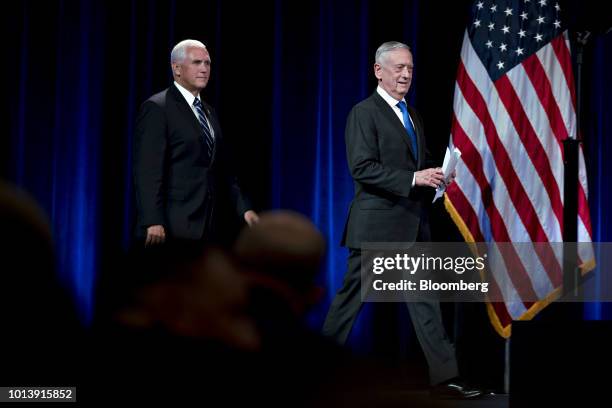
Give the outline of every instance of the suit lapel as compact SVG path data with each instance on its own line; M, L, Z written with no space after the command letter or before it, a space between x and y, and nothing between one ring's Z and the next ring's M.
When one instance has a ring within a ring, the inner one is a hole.
M175 85L172 85L170 88L174 101L185 118L186 122L189 123L192 128L201 136L202 134L202 129L192 109L187 102Z
M204 143L203 136L203 131L199 122L190 106L175 85L171 85L171 90L174 100L177 105L186 118L185 119L197 133L198 136L202 143ZM213 129L215 142L213 146L213 152L211 160L211 165L216 157L218 143L220 135L221 134L219 124L216 118L212 113L211 107L206 102L202 101L203 108L211 126Z
M392 107L375 91L372 96L376 104L379 108L385 117L388 123L392 124L396 131L395 133L399 136L408 147L413 159L415 158L415 153L409 141L407 132L405 128L400 120L397 116ZM417 147L418 149L420 144L417 135Z

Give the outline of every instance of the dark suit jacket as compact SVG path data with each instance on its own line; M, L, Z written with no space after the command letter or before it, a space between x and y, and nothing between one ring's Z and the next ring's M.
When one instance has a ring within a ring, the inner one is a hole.
M134 144L133 165L137 212L136 236L142 237L146 236L146 227L153 225L163 225L169 237L183 239L200 239L206 231L210 230L216 199L222 183L228 189L237 213L241 215L250 208L250 204L241 192L238 184L230 169L231 158L216 115L211 106L203 102L204 109L214 131L215 145L212 160L208 159L200 125L191 108L176 86L172 85L167 89L149 98L142 106L137 120Z
M434 166L426 148L422 119L412 107L408 107L410 115L414 123L417 136L418 151L418 163L415 159L405 128L392 109L378 93L374 92L370 97L354 106L348 116L345 137L349 169L354 180L355 194L351 204L342 239L342 245L357 249L365 242L413 242L418 238L423 241L429 234L425 213L426 199L431 200L433 190L411 185L415 171Z

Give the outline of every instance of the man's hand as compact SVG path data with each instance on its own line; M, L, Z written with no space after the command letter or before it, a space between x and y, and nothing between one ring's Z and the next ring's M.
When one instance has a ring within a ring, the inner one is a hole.
M259 218L256 212L252 210L249 210L244 213L244 219L248 226L250 227L259 222Z
M440 167L436 168L430 168L415 172L415 185L422 186L427 186L435 188L442 184L444 180L444 176L442 171Z
M145 248L152 245L156 245L164 243L166 238L164 226L160 225L155 225L147 227L147 235L145 243Z

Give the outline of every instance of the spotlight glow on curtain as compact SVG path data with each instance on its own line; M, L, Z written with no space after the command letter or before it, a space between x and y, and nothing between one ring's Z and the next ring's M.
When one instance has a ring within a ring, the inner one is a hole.
M95 79L101 77L104 57L104 41L98 29L104 14L86 1L69 7L61 1L52 15L45 15L47 25L50 19L56 28L55 37L42 39L30 34L33 27L42 24L40 14L25 2L23 8L23 28L20 45L18 106L19 114L12 128L12 139L15 153L10 166L13 182L33 194L49 215L55 239L58 267L62 280L73 292L82 321L87 324L92 318L94 279L98 263L97 254L99 203L99 146L101 123L100 114L103 89ZM45 72L55 76L46 83ZM32 256L36 256L34 247Z

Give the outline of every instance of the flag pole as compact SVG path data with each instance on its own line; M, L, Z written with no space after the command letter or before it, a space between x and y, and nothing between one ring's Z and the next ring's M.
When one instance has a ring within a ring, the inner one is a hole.
M579 158L581 119L582 91L582 72L584 48L591 34L590 30L577 33L577 50L576 57L577 71L576 94L576 134L564 140L564 209L563 213L564 225L563 233L564 247L563 266L564 264L563 292L566 297L577 297L581 277L579 271L577 255L578 249L578 238L577 233L578 221L578 184Z
M563 211L564 223L563 238L564 242L563 261L564 270L563 279L563 290L564 296L577 296L577 292L579 281L579 277L577 259L577 196L578 174L578 157L579 141L573 138L569 138L564 141L564 206Z

